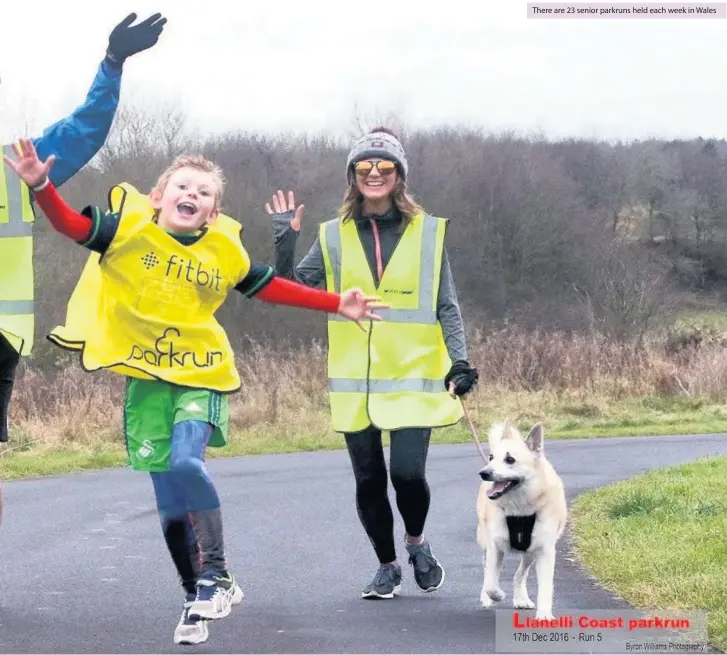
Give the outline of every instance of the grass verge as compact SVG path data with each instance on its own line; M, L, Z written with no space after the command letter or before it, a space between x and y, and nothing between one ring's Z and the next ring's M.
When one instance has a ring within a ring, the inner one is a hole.
M708 610L708 633L711 644L723 652L727 651L727 552L725 534L727 526L727 457L706 459L676 467L662 469L578 496L572 507L575 552L582 565L606 587L635 606L658 609Z
M727 409L707 399L688 397L629 397L616 401L593 394L572 393L493 391L467 401L466 406L482 440L486 441L487 428L492 421L508 418L525 431L535 422L543 421L550 439L727 432ZM9 444L0 451L0 478L8 480L125 465L125 453L120 431L120 416L108 422L95 438L76 439L70 426L59 433L58 439L47 441L35 440L20 427ZM272 453L312 451L344 448L343 437L330 430L327 412L320 409L301 411L298 416L286 416L284 420L256 422L252 427L244 427L233 406L230 444L227 448L208 450L210 458ZM465 443L472 439L464 420L460 425L435 431L432 443Z

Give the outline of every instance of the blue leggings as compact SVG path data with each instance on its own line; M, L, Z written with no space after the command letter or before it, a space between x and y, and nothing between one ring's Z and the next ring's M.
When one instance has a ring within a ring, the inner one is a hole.
M199 573L206 571L226 572L219 497L204 461L204 453L213 429L212 425L203 421L191 420L176 424L173 429L170 467L168 471L150 473L153 484L161 524L167 545L184 587L192 594Z

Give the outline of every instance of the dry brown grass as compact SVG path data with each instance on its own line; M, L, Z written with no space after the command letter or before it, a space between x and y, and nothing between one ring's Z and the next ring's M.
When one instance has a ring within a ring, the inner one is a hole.
M625 398L690 396L719 401L727 395L727 354L718 335L693 334L649 343L643 350L596 335L547 334L510 327L486 334L476 333L470 337L470 357L480 371L481 380L472 403L478 405L494 393L511 392L536 398L543 394L602 406ZM18 378L13 399L11 419L15 434L11 448L26 448L41 444L48 449L100 449L119 442L124 379L108 373L87 374L73 363L59 373L42 373L29 367ZM321 346L278 352L254 345L237 359L243 384L241 392L231 397L232 431L271 426L280 439L327 431L326 350Z

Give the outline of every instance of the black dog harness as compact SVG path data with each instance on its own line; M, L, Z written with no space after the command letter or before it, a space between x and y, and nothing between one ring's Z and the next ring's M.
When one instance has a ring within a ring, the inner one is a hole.
M532 534L536 518L536 513L528 516L506 516L511 548L521 551L527 551L531 544Z

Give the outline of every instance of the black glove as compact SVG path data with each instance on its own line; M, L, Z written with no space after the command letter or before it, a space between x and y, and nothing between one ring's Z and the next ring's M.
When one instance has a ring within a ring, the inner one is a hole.
M455 387L454 391L455 395L460 396L467 394L474 388L479 378L478 370L470 366L468 362L461 360L457 360L452 366L449 372L445 378L445 387L449 392L450 383L454 383Z
M161 14L157 13L135 26L130 26L138 16L132 12L114 28L110 35L106 58L118 67L122 65L126 58L149 48L156 44L166 22L167 18L161 18Z

